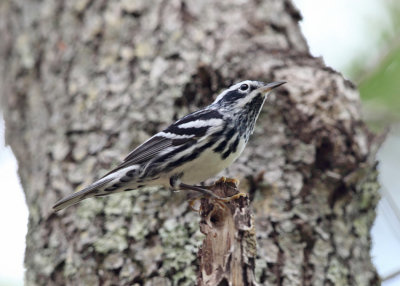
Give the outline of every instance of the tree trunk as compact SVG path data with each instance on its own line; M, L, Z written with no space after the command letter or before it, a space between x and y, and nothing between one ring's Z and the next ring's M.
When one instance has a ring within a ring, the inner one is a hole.
M256 279L262 285L379 285L379 279L370 258L370 228L374 220L378 186L373 139L360 118L358 91L338 73L326 67L321 59L311 57L298 25L301 16L289 0L247 1L144 0L140 1L106 0L44 1L2 0L0 4L0 67L2 102L5 107L6 137L19 162L19 173L30 212L25 261L27 285L177 285L193 285L196 280L198 249L203 237L199 230L199 216L189 209L185 194L153 189L88 200L55 215L51 208L56 200L88 184L114 166L133 148L180 116L210 103L217 92L235 82L245 79L269 81L286 80L287 84L274 92L264 107L250 142L241 157L223 174L241 179L241 190L249 193L254 214L257 233Z
M254 225L254 220L247 195L239 192L237 180L222 178L212 186L211 190L218 196L226 199L222 200L211 198L201 198L198 211L201 217L200 226L200 230L205 236L203 243L198 253L199 261L199 266L197 284L199 286L233 285L236 286L256 286L255 274L256 244L256 233Z

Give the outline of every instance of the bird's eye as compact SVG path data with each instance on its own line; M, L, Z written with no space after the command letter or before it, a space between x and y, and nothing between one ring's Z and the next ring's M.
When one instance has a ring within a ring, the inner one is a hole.
M240 86L240 90L242 91L246 91L249 87L248 84L243 84Z

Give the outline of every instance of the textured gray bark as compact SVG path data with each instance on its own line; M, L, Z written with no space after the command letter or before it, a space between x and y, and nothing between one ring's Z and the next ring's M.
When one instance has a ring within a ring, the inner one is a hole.
M273 93L263 110L247 149L226 174L241 179L241 189L250 192L256 222L258 250L255 278L263 285L378 285L379 279L370 257L370 229L375 216L375 207L378 200L373 138L360 118L358 93L353 85L336 72L326 67L321 59L312 58L298 25L300 16L289 0L248 1L118 0L35 1L3 0L0 4L0 85L6 120L6 136L19 162L19 173L30 212L25 263L26 285L193 285L196 280L196 254L203 237L199 231L197 214L189 210L184 194L155 189L89 200L55 215L50 208L56 200L93 181L119 162L134 147L175 119L208 103L220 89L242 79L285 80L289 83Z

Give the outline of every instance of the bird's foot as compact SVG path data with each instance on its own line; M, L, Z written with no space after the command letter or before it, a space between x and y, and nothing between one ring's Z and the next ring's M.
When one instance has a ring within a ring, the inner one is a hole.
M247 199L247 194L245 193L240 192L232 196L223 198L221 197L212 197L205 195L207 196L201 196L193 198L189 200L189 206L192 211L199 212L201 211L201 201L203 198L206 199L212 199L215 203L217 205L221 208L224 209L227 207L226 204L238 199L242 197Z
M232 178L228 178L223 176L215 182L214 185L221 183L231 183L235 185L237 187L239 186L240 182L238 179Z
M215 202L215 204L222 208L227 208L226 204L231 202L242 197L246 198L248 194L244 193L238 193L228 197L222 197L218 195L211 190L215 185L223 183L233 184L235 186L228 186L232 188L237 188L239 184L239 180L232 178L222 177L211 186L199 186L189 185L182 183L179 184L180 189L183 189L195 191L200 193L203 195L189 200L189 205L190 209L197 212L201 212L201 199L210 199Z
M245 193L239 192L241 193L238 193L232 196L223 198L218 198L214 199L222 202L229 202L233 201L242 197L246 198L247 196L247 194Z

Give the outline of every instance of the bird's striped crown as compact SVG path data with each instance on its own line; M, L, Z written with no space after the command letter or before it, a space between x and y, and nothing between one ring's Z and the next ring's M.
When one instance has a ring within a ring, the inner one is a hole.
M260 93L258 92L253 92L266 85L265 83L258 81L246 80L235 84L231 86L227 89L220 93L213 103L213 105L218 105L227 108L242 107L251 101L256 96Z

